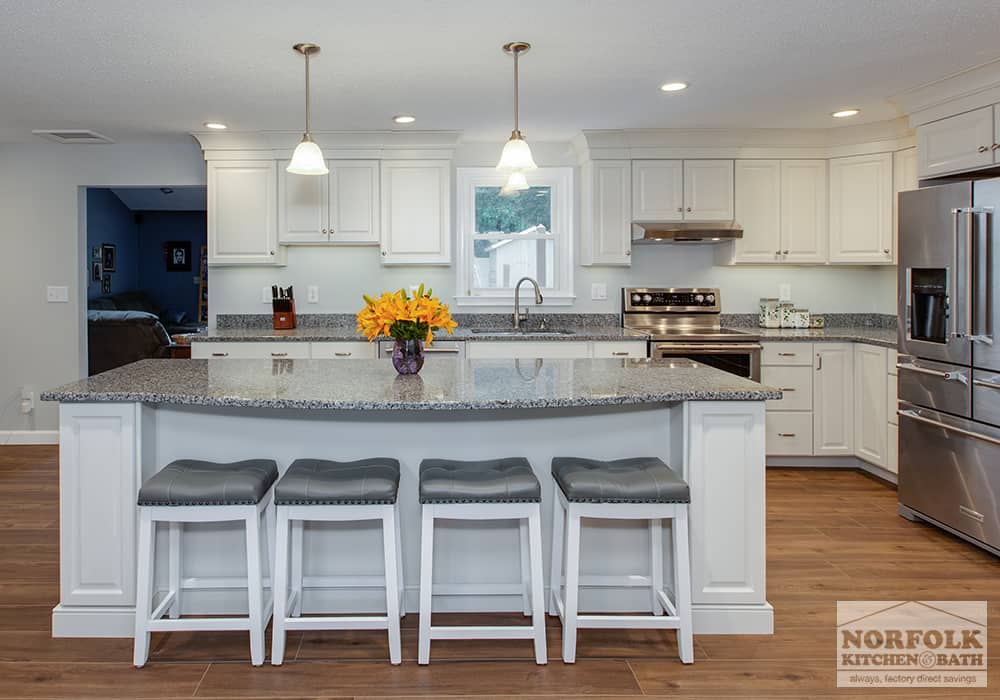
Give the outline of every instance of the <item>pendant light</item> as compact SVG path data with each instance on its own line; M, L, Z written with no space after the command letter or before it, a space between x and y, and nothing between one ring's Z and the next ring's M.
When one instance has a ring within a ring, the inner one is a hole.
M523 172L537 169L530 150L519 129L518 113L519 109L518 96L518 64L519 56L530 49L531 45L526 42L509 42L502 47L505 52L513 57L514 67L514 127L510 137L504 147L496 169L511 172L519 171L521 176L517 184L524 179L524 186L517 189L527 189L527 184L523 177ZM513 185L509 181L508 186Z
M304 175L325 175L329 173L325 159L319 146L313 141L310 129L310 75L309 70L310 56L319 53L320 49L318 45L307 43L300 43L293 46L293 50L302 55L305 61L305 130L302 140L296 148L286 170L290 173Z
M500 191L501 196L512 196L521 191L529 189L529 185L523 171L518 170L511 173L507 181Z

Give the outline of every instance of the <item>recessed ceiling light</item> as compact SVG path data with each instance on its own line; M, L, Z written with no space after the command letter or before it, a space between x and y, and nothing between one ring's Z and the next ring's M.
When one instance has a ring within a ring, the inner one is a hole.
M666 92L674 92L683 90L687 88L688 84L684 82L668 82L660 85L660 90Z
M860 109L854 108L848 108L833 112L831 116L835 118L844 118L854 116L860 113Z
M220 122L205 122L204 125L207 128L217 130L224 130L229 127L225 124Z
M408 124L412 123L416 121L415 117L411 115L398 115L393 117L393 121L398 124Z

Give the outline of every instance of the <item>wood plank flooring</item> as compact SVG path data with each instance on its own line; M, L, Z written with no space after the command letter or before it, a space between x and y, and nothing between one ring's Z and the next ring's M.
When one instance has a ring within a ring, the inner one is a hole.
M613 698L636 697L693 698L766 697L782 698L869 697L999 697L1000 689L1000 561L928 526L907 522L895 514L895 490L854 471L781 469L768 471L768 597L777 610L774 636L696 636L696 663L686 667L678 662L672 632L633 630L582 630L576 665L559 663L561 629L550 620L548 667L534 665L530 642L435 641L431 667L416 666L417 615L404 619L404 664L389 666L384 632L296 633L289 640L289 660L282 668L251 668L245 633L155 635L150 665L141 670L131 668L131 640L51 639L49 616L58 598L57 450L53 447L4 447L0 449L0 661L0 698L453 698ZM835 688L834 652L836 600L894 600L911 598L988 600L990 605L989 688L976 691L848 691Z

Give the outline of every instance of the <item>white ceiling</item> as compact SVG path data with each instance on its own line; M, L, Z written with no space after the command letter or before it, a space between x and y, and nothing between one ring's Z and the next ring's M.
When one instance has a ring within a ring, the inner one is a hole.
M521 127L529 140L563 139L583 128L730 127L821 127L840 125L828 112L847 105L864 109L859 121L878 121L899 116L886 97L999 57L996 28L1000 23L998 0L449 0L169 0L100 0L0 0L0 142L35 142L31 128L90 128L121 141L180 139L209 120L225 120L233 130L297 130L302 124L302 62L289 48L298 40L319 43L324 51L314 60L314 130L392 129L391 115L410 112L419 118L412 128L462 130L469 139L503 140L511 127L511 61L499 49L507 40L529 40L535 47L522 61ZM692 85L685 93L663 94L657 86L666 80L686 80Z

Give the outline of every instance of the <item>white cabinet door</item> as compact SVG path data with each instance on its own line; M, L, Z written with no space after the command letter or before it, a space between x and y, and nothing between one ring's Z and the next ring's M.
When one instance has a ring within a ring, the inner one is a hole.
M766 453L770 456L808 456L812 455L813 435L813 417L811 412L777 411L767 411L766 416Z
M834 455L849 455L854 453L854 345L849 343L815 343L815 351L813 393L814 400L813 421L813 452L815 456Z
M210 161L207 167L208 183L207 221L208 235L208 259L210 264L250 265L277 264L277 203L276 160L255 160L251 161Z
M234 341L230 342L192 342L192 359L308 359L310 355L310 343L299 341Z
M683 164L684 184L684 219L690 221L725 221L732 220L734 216L734 162L730 160L685 160Z
M315 359L377 359L377 344L364 341L338 341L336 342L316 342L310 343L310 358Z
M734 209L735 219L743 228L743 237L735 241L732 263L775 263L780 261L782 221L782 166L779 160L737 160L735 164L735 190Z
M917 151L915 147L893 153L893 227L892 250L893 261L895 262L898 254L898 194L902 192L917 189L919 185L917 169Z
M995 138L994 107L985 107L916 127L916 136L918 159L918 172L920 177L934 177L950 173L985 167L994 164L994 154L991 150L992 144L1000 141Z
M885 467L887 463L887 441L888 425L886 411L887 379L887 354L885 348L859 344L855 348L855 406L854 417L855 453L857 457L878 466Z
M545 341L481 341L467 343L467 358L472 359L586 359L590 357L590 347L586 341L561 341L557 342Z
M761 383L765 385L779 388L783 393L782 399L769 400L765 402L768 411L813 411L813 369L809 366L762 366L761 371Z
M892 263L892 153L877 154L830 159L830 263Z
M329 175L319 176L298 175L285 171L289 161L282 160L277 162L278 192L279 241L282 244L324 243L328 242Z
M643 358L647 357L647 341L593 341L591 344L591 356L594 358Z
M826 160L786 160L781 162L781 258L784 263L821 263L827 261L828 227L828 189Z
M329 214L327 224L330 241L334 243L377 244L379 240L379 162L374 160L358 160L354 161L329 161L330 172L328 186Z
M631 260L631 209L632 199L631 186L632 170L628 160L589 161L581 167L581 206L583 214L581 225L581 265L629 265Z
M450 194L451 184L451 162L444 160L411 161L403 160L386 160L381 162L381 259L383 264L450 264L451 226Z
M682 160L639 160L632 162L632 219L636 221L681 221L684 217L684 167Z

